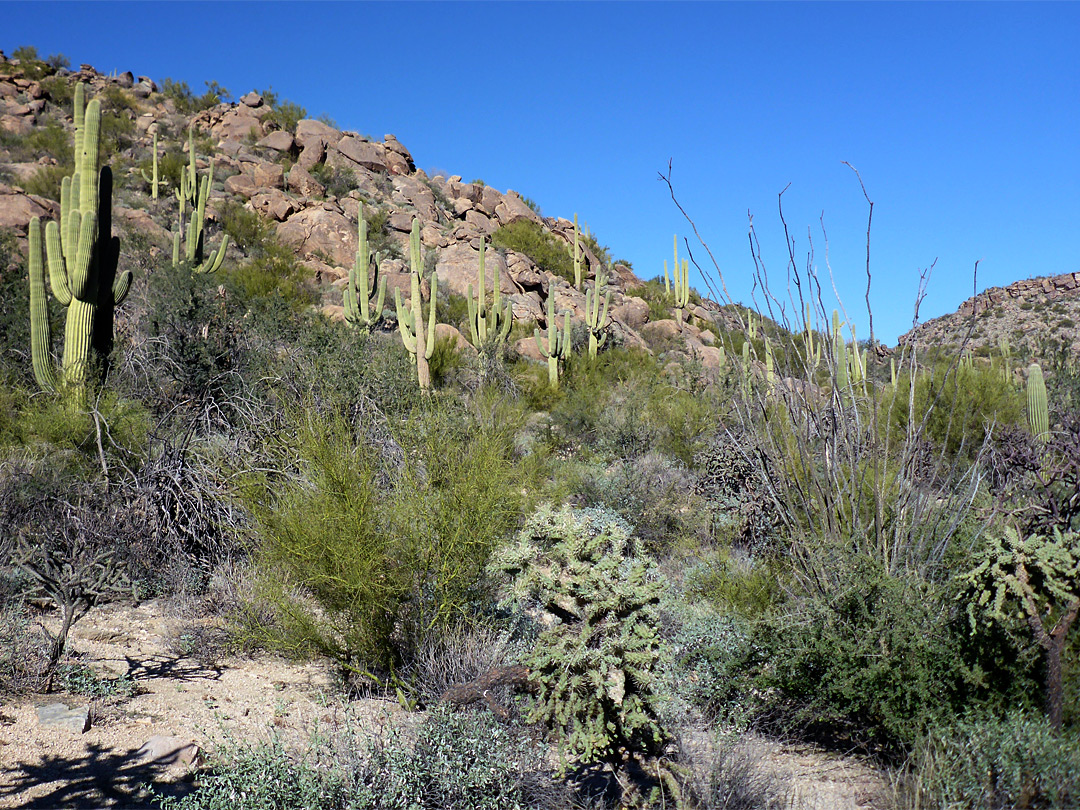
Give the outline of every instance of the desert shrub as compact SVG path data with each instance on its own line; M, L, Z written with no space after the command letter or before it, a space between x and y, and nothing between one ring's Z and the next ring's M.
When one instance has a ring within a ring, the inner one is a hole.
M342 167L335 168L324 162L315 165L310 171L311 175L325 187L325 192L327 196L343 197L357 187L356 175L352 170ZM381 228L373 233L369 233L369 239L373 236L377 237L378 233L383 232ZM373 242L370 248L374 251L379 251L379 246Z
M736 548L730 549L721 547L707 556L687 572L687 589L691 594L703 598L716 609L726 614L740 615L752 619L760 618L779 600L783 572L781 564L775 556L749 553L744 549Z
M735 544L757 552L767 549L774 539L778 520L775 506L768 485L753 462L754 450L745 438L724 428L714 434L694 457L694 467L698 471L694 489L706 503L714 537L728 544Z
M5 594L0 611L0 695L13 695L39 691L44 685L49 673L51 640L42 626L31 622L29 610L18 593Z
M650 453L637 458L620 459L600 470L591 465L580 470L574 477L573 485L590 506L602 506L617 512L634 527L636 533L652 551L668 548L681 541L700 541L707 536L707 518L703 505L693 492L691 475L680 463L660 454Z
M465 358L462 352L458 347L456 339L451 335L437 337L429 361L429 368L432 384L437 387L444 385L452 378L457 371L465 366Z
M306 284L308 274L297 260L295 252L278 240L272 223L238 203L232 202L223 206L220 215L222 230L229 235L235 245L247 256L247 260L239 264L228 276L244 302L281 303L297 312L314 302L314 294Z
M293 808L322 808L336 810L352 806L347 800L342 775L339 770L329 770L325 766L325 752L315 745L305 756L289 752L277 737L266 743L247 743L230 740L216 751L206 771L198 776L193 791L178 798L155 793L153 797L156 804L165 810L289 810Z
M552 273L573 282L573 263L565 243L553 236L537 223L524 219L520 219L499 228L492 236L493 245L525 254L535 262L540 270Z
M296 417L279 438L282 470L298 469L286 478L249 479L244 498L255 517L263 542L259 555L267 596L279 625L265 629L266 641L301 655L314 651L329 656L349 678L379 682L407 661L422 632L453 625L469 616L485 596L483 571L492 547L514 525L520 490L507 439L494 430L468 429L433 416L412 424L411 453L398 467L388 467L380 454L339 415Z
M1080 804L1080 740L1075 735L1054 733L1047 721L1040 717L1015 712L1002 718L974 718L933 730L916 752L910 798L912 806L1002 810L1021 807L1066 809Z
M700 810L785 810L792 806L793 788L791 777L766 763L768 752L766 747L751 740L722 743L711 760L706 774L697 780L696 793Z
M947 366L939 365L928 372L915 375L914 411L909 413L910 377L906 375L901 377L895 390L895 403L891 402L894 432L898 440L905 434L909 422L926 423L925 436L936 447L943 447L950 458L962 452L966 458L973 459L982 447L988 431L1022 423L1025 413L1023 395L995 369L985 368L980 365L971 367L962 364L951 372Z
M293 102L285 100L272 105L271 113L267 116L267 120L282 130L289 132L295 132L298 121L307 118L307 109Z
M1031 660L1007 645L994 649L993 639L970 640L952 593L913 575L889 575L875 558L838 549L820 554L803 576L802 596L794 596L758 627L754 640L767 652L768 664L759 670L757 688L772 695L762 708L803 730L880 746L894 755L917 742L929 727L945 722L963 708L1019 700L1032 689ZM995 663L994 652L1004 659Z
M386 741L370 741L357 778L355 800L358 806L378 810L411 810L415 808L436 808L450 810L519 810L544 806L556 792L545 767L542 753L519 729L500 722L489 712L472 712L441 705L429 713L417 730L415 741L411 743L393 730Z
M44 166L40 168L28 179L23 184L24 190L29 194L38 195L52 200L59 201L63 178L71 174L72 170L71 166L65 165L57 165L55 166Z
M661 588L650 576L651 563L642 555L627 523L609 511L597 509L578 510L545 506L531 516L513 544L501 550L492 565L510 576L514 597L538 601L554 622L541 632L532 651L523 659L537 685L537 695L529 701L529 718L554 728L562 759L583 763L610 762L617 766L630 757L655 757L662 751L668 735L659 722L652 689L660 651L655 609Z
M201 97L196 97L186 82L165 78L160 83L161 91L168 99L172 100L178 112L192 114L208 109L232 98L230 92L214 81L205 82L207 90Z

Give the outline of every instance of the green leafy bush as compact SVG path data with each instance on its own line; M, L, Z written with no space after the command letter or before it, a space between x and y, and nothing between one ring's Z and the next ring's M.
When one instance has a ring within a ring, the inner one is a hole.
M1014 713L1004 717L966 720L932 731L915 754L912 803L922 807L946 807L958 810L1005 810L1009 808L1051 808L1062 810L1080 805L1080 739L1070 734L1056 734L1045 719L1021 713Z
M243 498L254 514L263 543L259 555L265 598L276 616L276 625L250 630L271 644L299 655L316 652L329 656L350 680L358 678L379 683L409 659L411 646L430 628L451 626L471 615L476 604L484 602L483 570L494 544L514 525L520 496L519 474L509 460L510 444L497 430L471 430L436 417L413 424L412 452L392 465L341 416L311 414L292 418L279 436L278 464L283 471L298 466L298 476L250 479Z
M523 253L533 260L541 271L551 272L573 283L573 263L565 243L550 234L539 224L529 220L520 219L500 227L492 236L492 245Z

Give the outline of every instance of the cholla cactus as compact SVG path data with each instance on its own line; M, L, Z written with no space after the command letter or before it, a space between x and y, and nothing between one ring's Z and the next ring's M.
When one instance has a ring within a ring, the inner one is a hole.
M358 211L358 247L353 268L349 272L347 288L343 293L344 313L346 322L350 325L366 331L370 331L381 321L386 289L386 278L378 279L378 265L368 247L367 232L367 224L363 216L363 207L361 202ZM376 285L378 288L373 307L370 300ZM374 275L369 279L369 268L374 265Z
M395 289L395 305L400 333L405 347L409 351L416 366L419 387L426 392L430 388L431 380L428 362L433 355L435 339L437 282L437 275L433 272L430 279L430 297L427 324L427 333L425 334L420 284L423 267L420 240L420 227L418 219L414 219L410 239L411 279L411 300L409 310L402 306L400 290Z
M608 510L542 507L529 519L515 542L496 555L492 568L511 578L512 593L517 599L538 601L551 620L524 662L539 689L528 705L531 722L544 722L556 730L562 764L610 762L617 768L626 767L627 758L658 757L667 739L654 703L652 686L659 657L658 621L655 611L662 588L652 574L652 564L642 552L629 524Z
M85 387L92 354L104 364L112 350L114 308L125 299L132 277L130 270L118 276L119 240L111 234L112 173L109 167L100 165L99 139L101 115L100 103L95 99L84 106L84 84L76 84L74 104L75 140L75 172L61 184L61 222L48 222L44 233L52 294L67 311L62 369L64 383L80 406L85 398ZM45 391L56 392L60 386L51 361L51 339L45 301L44 273L41 263L41 242L40 221L35 216L29 225L30 249L31 338L33 365L37 381Z

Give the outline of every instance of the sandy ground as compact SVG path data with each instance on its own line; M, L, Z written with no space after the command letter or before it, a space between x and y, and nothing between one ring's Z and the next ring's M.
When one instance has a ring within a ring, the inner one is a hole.
M166 602L147 602L139 606L113 605L95 609L74 627L68 647L78 661L104 677L129 676L138 688L135 696L97 699L62 693L32 696L0 704L0 808L150 807L147 786L171 796L187 791L202 755L190 762L192 750L209 751L228 737L246 741L265 740L275 735L288 745L301 747L315 729L333 729L347 723L371 728L401 719L404 711L392 700L341 701L330 684L325 666L301 664L263 655L255 658L233 657L204 662L177 654L172 640L191 623L175 616ZM791 781L793 810L882 810L888 786L880 772L856 758L831 755L813 748L786 746L755 738L759 761ZM90 705L91 727L84 732L38 724L37 707L60 701L72 707ZM154 739L167 742L163 750L179 749L178 762L140 749Z

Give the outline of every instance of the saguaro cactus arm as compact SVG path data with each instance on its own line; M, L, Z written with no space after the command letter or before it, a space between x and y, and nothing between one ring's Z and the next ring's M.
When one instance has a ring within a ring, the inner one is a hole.
M51 331L48 314L43 263L40 221L38 217L33 217L29 224L29 263L31 342L33 371L39 386L44 390L51 393L55 392L57 387L51 352Z
M416 363L418 383L421 389L426 390L430 388L430 370L427 362L433 355L435 338L437 281L437 276L433 271L430 281L430 299L426 335L425 334L420 285L422 261L419 220L414 219L410 238L411 280L411 300L409 309L403 307L399 290L395 289L395 302L400 333L404 344Z
M1032 362L1028 369L1027 389L1028 405L1028 419L1033 434L1042 441L1047 441L1049 437L1049 420L1048 403L1044 377L1040 365Z
M366 221L363 216L363 208L361 203L358 213L358 246L354 265L349 274L347 287L344 296L345 319L349 324L369 331L375 327L381 319L386 289L386 279L379 277L377 262L372 262L372 255L368 246ZM370 302L372 291L376 286L378 290L373 309ZM369 281L369 268L374 263L374 272Z

